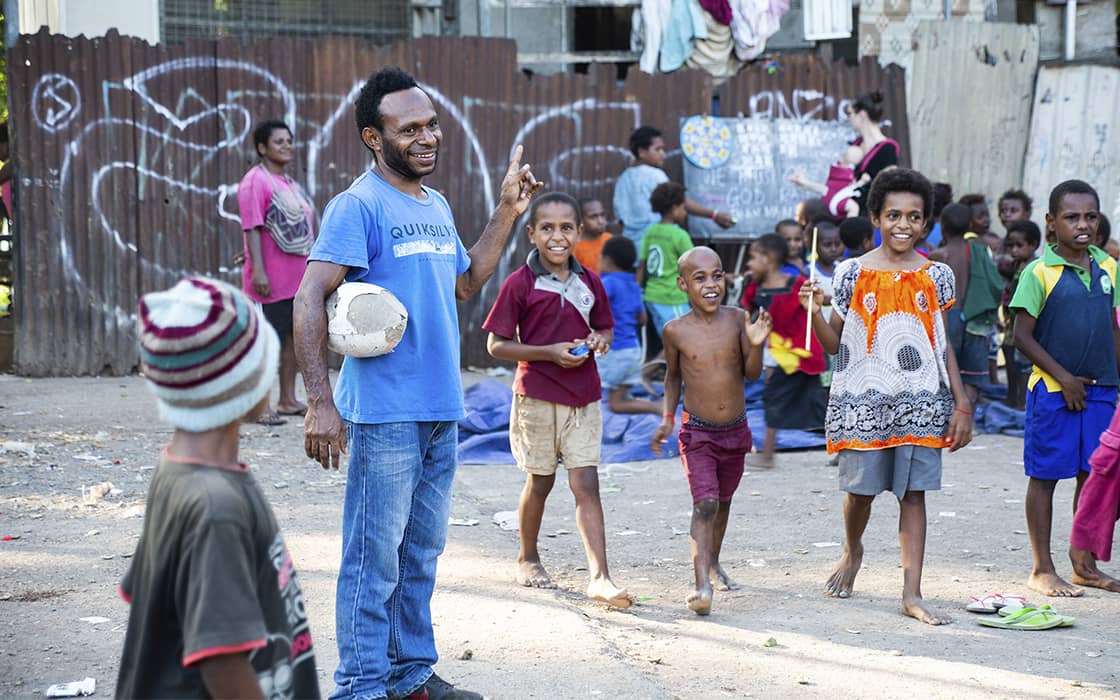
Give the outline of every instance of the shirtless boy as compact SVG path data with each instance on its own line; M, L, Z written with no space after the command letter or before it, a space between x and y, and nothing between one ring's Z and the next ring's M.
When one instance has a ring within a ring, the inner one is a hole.
M690 536L696 588L685 598L688 608L700 616L710 614L714 587L725 591L735 586L718 561L729 515L731 499L742 477L745 455L752 447L751 433L745 416L744 379L756 380L761 375L763 347L771 332L771 319L764 309L753 324L743 310L721 305L725 292L725 276L719 256L709 247L695 247L679 258L678 287L688 295L691 311L665 325L663 336L667 364L663 421L655 433L650 447L660 456L661 446L672 432L683 379L686 395L679 440L681 456L693 501Z

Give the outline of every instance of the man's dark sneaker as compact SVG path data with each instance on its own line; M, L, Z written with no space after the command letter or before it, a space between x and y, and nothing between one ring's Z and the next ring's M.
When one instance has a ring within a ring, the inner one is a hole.
M484 700L484 696L478 693L456 688L434 673L423 685L407 697L408 700Z

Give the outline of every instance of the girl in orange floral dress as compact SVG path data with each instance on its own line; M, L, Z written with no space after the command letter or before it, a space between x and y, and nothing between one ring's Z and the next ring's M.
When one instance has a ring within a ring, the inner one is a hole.
M927 260L913 249L923 234L933 201L930 182L917 171L896 168L882 172L873 182L867 198L872 224L882 230L883 244L864 255L838 263L834 275L831 319L820 313L824 295L814 282L805 282L800 291L801 304L811 311L813 331L825 351L836 355L826 420L827 451L839 454L839 482L845 495L844 514L846 539L842 558L825 586L832 597L849 598L862 561L862 539L876 494L890 490L900 502L899 533L904 574L902 612L935 626L950 619L927 608L920 589L926 534L925 491L941 489L941 448L959 449L971 440L972 413L951 347L947 344L945 312L955 303L955 279L949 266Z

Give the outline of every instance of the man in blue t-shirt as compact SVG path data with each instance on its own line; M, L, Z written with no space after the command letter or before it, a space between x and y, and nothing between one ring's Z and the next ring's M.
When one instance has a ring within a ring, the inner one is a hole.
M476 293L495 270L513 225L541 185L520 161L522 150L519 145L501 185L498 205L477 243L468 252L460 241L447 200L421 182L435 167L442 135L433 103L411 76L396 68L376 71L361 89L355 107L361 141L374 154L375 164L328 204L294 306L296 349L309 404L305 425L305 451L325 468L339 468L340 454L350 446L348 478L343 513L343 551L336 593L336 627L339 656L333 698L376 698L481 699L480 694L454 688L433 673L437 658L430 608L438 556L444 548L457 450L457 421L465 416L459 372L459 329L455 303ZM374 283L391 291L410 312L406 332L393 352L376 358L345 358L333 398L327 373L325 300L344 280Z

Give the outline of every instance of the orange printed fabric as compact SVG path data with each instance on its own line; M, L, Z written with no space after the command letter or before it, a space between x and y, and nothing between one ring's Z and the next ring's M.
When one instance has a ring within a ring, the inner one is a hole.
M845 320L835 361L826 420L826 437L830 454L845 449L879 449L907 445L943 448L948 421L954 407L946 364L947 338L942 312L951 308L955 300L955 277L948 265L930 262L915 270L877 270L864 268L856 258L838 264L834 277L833 311Z

